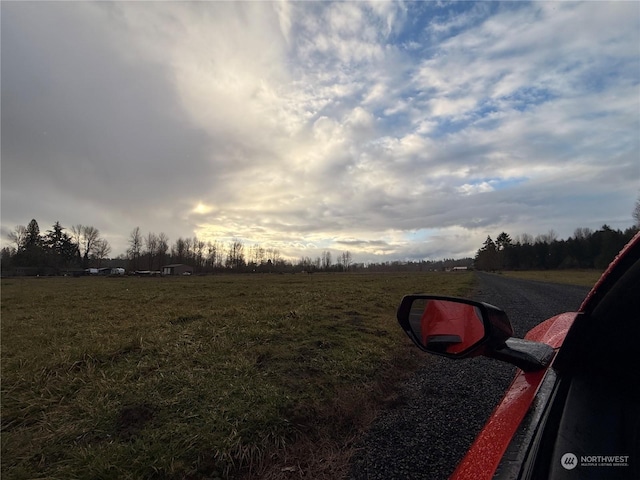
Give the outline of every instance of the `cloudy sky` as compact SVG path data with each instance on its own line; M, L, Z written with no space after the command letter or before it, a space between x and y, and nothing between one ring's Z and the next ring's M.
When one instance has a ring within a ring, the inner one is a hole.
M167 233L171 243L181 236L226 242L238 237L247 246L259 244L292 259L349 250L355 262L472 256L487 236L555 233L566 239L578 227L631 227L633 207L640 193L640 2L537 3L457 2L95 2L1 2L1 164L2 236L35 217L44 233L58 219L66 228L78 223L97 227L113 248L112 256L125 252L130 231L138 225L142 232Z

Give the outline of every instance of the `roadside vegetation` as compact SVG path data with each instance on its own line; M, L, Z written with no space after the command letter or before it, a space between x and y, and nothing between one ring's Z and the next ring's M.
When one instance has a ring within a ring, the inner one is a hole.
M553 229L546 234L535 237L526 234L513 238L506 232L499 233L495 241L489 235L483 245L477 252L474 262L475 269L490 271L517 270L546 270L589 269L604 270L622 248L639 230L640 224L625 230L615 230L604 224L597 232L587 228L577 228L573 236L565 240L559 240Z
M501 273L505 276L545 282L592 287L600 277L603 272L602 270L591 269L589 270L556 270L534 271L506 271Z
M55 478L293 478L303 473L309 478L339 478L346 473L349 455L355 439L383 406L398 400L393 391L400 380L427 359L411 346L395 320L395 310L403 294L425 292L465 296L473 286L473 273L386 274L236 275L177 277L72 277L3 279L1 292L2 336L2 475L8 479Z

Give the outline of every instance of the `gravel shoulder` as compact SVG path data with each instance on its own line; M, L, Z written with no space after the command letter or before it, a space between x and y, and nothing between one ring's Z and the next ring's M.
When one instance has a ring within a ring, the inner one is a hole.
M454 470L502 397L513 377L516 368L508 364L482 357L457 361L425 354L424 364L415 375L401 386L400 405L380 415L358 446L358 451L352 459L350 480L427 479L447 478ZM502 308L510 317L516 336L521 337L530 329L550 317L563 312L577 310L590 289L582 287L508 278L493 274L477 273L477 285L473 298Z

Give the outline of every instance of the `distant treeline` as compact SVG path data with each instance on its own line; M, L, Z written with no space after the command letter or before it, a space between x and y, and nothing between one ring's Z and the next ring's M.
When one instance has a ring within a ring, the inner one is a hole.
M58 221L45 234L41 234L37 221L33 219L27 226L18 225L8 236L14 245L2 249L2 275L42 275L79 274L90 268L124 268L130 273L146 273L159 272L164 265L181 264L191 266L196 274L228 272L233 273L258 272L262 273L331 272L359 271L382 272L443 270L461 266L470 267L474 261L470 258L433 261L390 261L378 263L355 263L349 251L335 253L325 249L317 258L303 257L294 262L283 258L278 250L257 245L246 247L242 241L235 239L227 244L217 241L203 241L196 237L178 238L172 245L164 233L156 234L152 232L143 235L138 226L129 235L127 253L110 259L111 247L105 239L101 238L99 230L93 226L75 225L68 231Z
M638 231L638 227L631 227L624 231L614 230L607 225L603 225L599 230L593 231L587 228L576 228L573 237L560 241L554 231L535 237L526 234L512 239L509 234L502 232L495 238L495 242L489 235L483 245L477 252L474 263L475 269L492 271L499 270L531 270L591 268L600 269L606 268L620 250Z
M110 259L111 248L108 242L100 236L99 230L93 226L75 225L68 231L58 221L45 234L41 234L37 221L33 219L27 226L18 225L8 236L14 245L1 249L2 275L53 275L69 273L77 274L88 268L125 268L129 273L142 272L159 272L165 265L182 264L191 266L196 274L223 272L305 273L358 271L363 272L407 272L445 270L464 267L486 270L515 269L604 268L621 248L638 230L635 226L624 231L614 230L606 225L594 232L586 228L578 228L572 237L566 240L558 240L554 231L535 237L525 234L513 239L504 231L494 240L489 236L475 258L405 261L390 261L374 263L356 263L349 251L334 253L326 249L317 258L303 257L294 262L283 258L277 249L264 247L257 244L247 247L242 241L235 239L227 244L217 241L204 241L196 237L178 238L172 245L164 233L156 234L152 232L143 235L138 226L129 235L127 253Z
M303 271L311 273L317 271L329 272L352 271L364 266L355 263L350 252L346 251L335 254L327 250L315 259L304 257L295 263L283 258L278 249L254 245L247 247L242 241L235 239L227 244L217 241L204 241L195 237L179 237L171 246L166 234L149 232L144 236L138 227L134 228L129 235L127 253L110 259L111 247L106 239L101 238L99 230L92 226L74 224L69 231L57 221L45 234L41 234L38 222L34 218L27 226L17 225L9 235L12 245L1 250L2 275L39 275L78 274L89 268L124 268L130 273L143 273L159 272L164 265L181 264L192 266L194 273L235 272L288 272Z

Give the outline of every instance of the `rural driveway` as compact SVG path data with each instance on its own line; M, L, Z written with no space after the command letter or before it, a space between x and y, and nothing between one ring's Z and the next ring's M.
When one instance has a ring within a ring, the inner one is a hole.
M401 386L399 406L385 412L376 421L359 445L359 449L352 460L350 480L429 479L445 479L451 474L501 398L516 370L508 364L482 357L456 361L425 354L425 365L408 381ZM506 311L513 325L516 336L520 337L540 322L558 313L577 310L589 288L512 279L493 274L477 273L478 283L473 298L499 307Z

